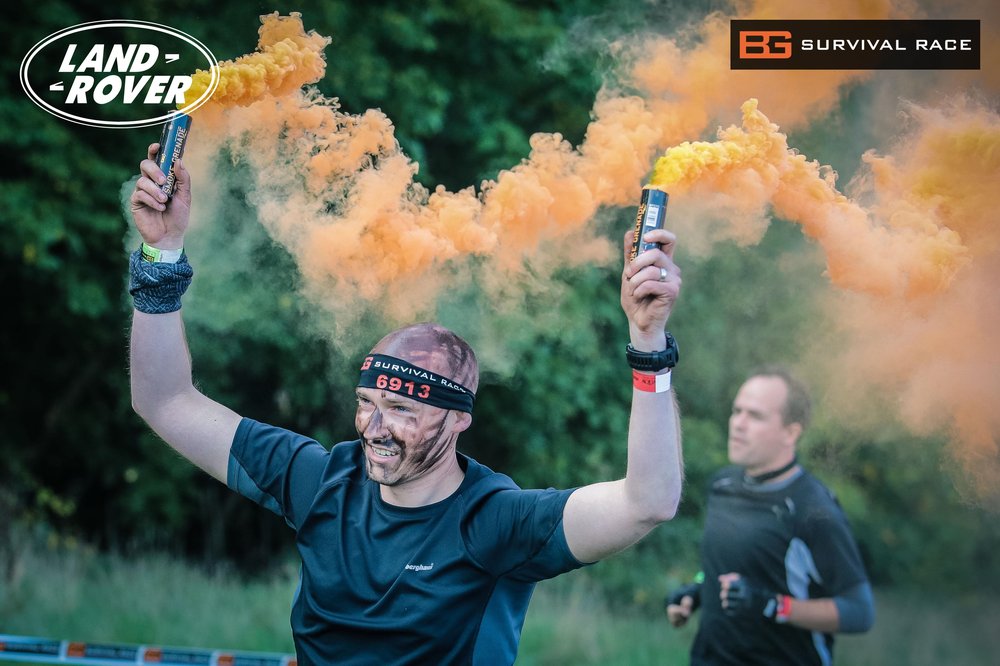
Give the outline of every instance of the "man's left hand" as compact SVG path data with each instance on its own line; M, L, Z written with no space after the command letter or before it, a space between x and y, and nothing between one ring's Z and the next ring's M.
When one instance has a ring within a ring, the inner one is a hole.
M737 573L730 573L719 576L720 586L720 598L724 612L730 616L739 616L763 617L769 620L776 621L780 599L780 595L774 592L756 587L752 585Z
M664 348L665 342L664 332L668 318L679 293L681 284L680 270L672 260L677 237L670 231L658 229L647 232L643 238L646 242L659 243L660 247L641 252L634 260L629 260L634 236L632 230L626 233L624 240L624 265L621 289L621 303L629 322L633 346L644 351L657 351Z

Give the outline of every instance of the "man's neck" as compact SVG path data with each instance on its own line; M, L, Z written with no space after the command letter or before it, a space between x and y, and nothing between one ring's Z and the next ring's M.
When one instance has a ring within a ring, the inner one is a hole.
M414 508L425 506L444 500L458 490L464 480L465 472L459 463L457 455L451 455L443 462L442 466L431 470L426 474L420 477L395 486L380 485L380 493L383 501L395 506Z
M786 479L795 474L799 466L796 455L790 459L785 461L780 464L772 465L752 470L748 468L744 470L744 476L747 481L753 483L764 483L780 481Z

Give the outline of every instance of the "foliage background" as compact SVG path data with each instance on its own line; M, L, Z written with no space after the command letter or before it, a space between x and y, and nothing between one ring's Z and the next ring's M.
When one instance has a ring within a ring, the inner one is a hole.
M156 549L255 575L284 566L293 557L290 534L280 520L233 495L170 452L130 411L125 350L130 312L124 292L128 225L120 210L120 192L153 137L149 130L107 131L70 125L39 110L19 88L16 66L35 42L60 28L87 20L133 18L164 23L198 36L222 60L254 48L259 13L302 11L307 28L333 37L326 76L318 87L352 113L379 106L393 120L403 149L420 164L420 182L456 189L476 184L523 159L533 131L559 131L575 144L582 140L612 38L649 25L672 25L718 8L721 3L572 0L525 3L508 0L273 4L180 0L170 3L53 2L21 3L4 25L0 111L0 276L10 313L0 330L0 596L25 576L24 558L38 546L82 544L131 557ZM797 228L776 219L760 245L747 250L723 243L708 257L680 253L686 290L671 327L682 346L683 362L676 380L684 414L687 485L680 517L629 552L587 570L613 604L658 614L663 592L694 574L705 480L725 459L725 424L732 395L747 369L767 361L799 362L809 332L824 326L817 295L823 286L822 259ZM560 276L563 299L525 298L524 319L546 316L561 323L558 334L498 328L513 367L485 375L473 429L463 437L463 450L524 485L569 487L622 473L629 388L620 353L626 332L618 301L618 266L595 265ZM820 394L818 421L803 443L803 458L838 494L854 527L875 584L960 596L996 589L1000 578L995 555L1000 538L996 514L965 497L942 438L914 437L888 420L876 431L859 429L824 410ZM295 263L258 228L246 272L231 279L267 311L259 324L220 331L209 322L225 315L224 305L203 298L187 322L197 380L204 391L244 414L299 430L328 443L353 438L350 390L355 362L331 347L297 299ZM791 145L837 169L846 183L857 163L858 148L878 141L859 111L877 91L874 84L857 84L827 118L789 137ZM598 220L611 238L628 225L632 210L608 210ZM454 304L440 319L458 328L473 309ZM383 332L373 328L357 344L372 343Z

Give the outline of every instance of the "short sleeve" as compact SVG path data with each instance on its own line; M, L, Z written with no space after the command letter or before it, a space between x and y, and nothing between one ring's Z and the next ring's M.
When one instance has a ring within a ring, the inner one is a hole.
M858 548L846 518L834 497L826 492L825 502L817 503L816 509L803 516L802 537L811 552L824 589L829 596L835 596L861 583L867 582L867 577Z
M244 418L238 426L231 449L227 475L227 485L233 490L284 518L290 526L297 529L308 511L317 492L322 474L329 458L329 452L314 440L288 430Z
M469 522L465 536L470 551L489 572L521 582L533 582L549 578L583 566L570 552L563 529L563 510L572 490L529 490L511 489L494 493Z

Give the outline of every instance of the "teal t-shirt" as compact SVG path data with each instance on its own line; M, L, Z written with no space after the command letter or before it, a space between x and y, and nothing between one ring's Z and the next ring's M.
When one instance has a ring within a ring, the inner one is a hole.
M407 508L387 504L381 497L378 484L367 478L361 441L339 443L329 451L315 441L290 431L244 418L237 430L230 455L228 486L282 516L296 532L296 544L302 560L301 581L292 608L291 622L299 666L334 664L512 664L534 583L582 566L569 551L562 526L563 509L572 490L521 490L509 477L495 472L462 454L457 454L466 476L458 490L445 500L423 507Z

